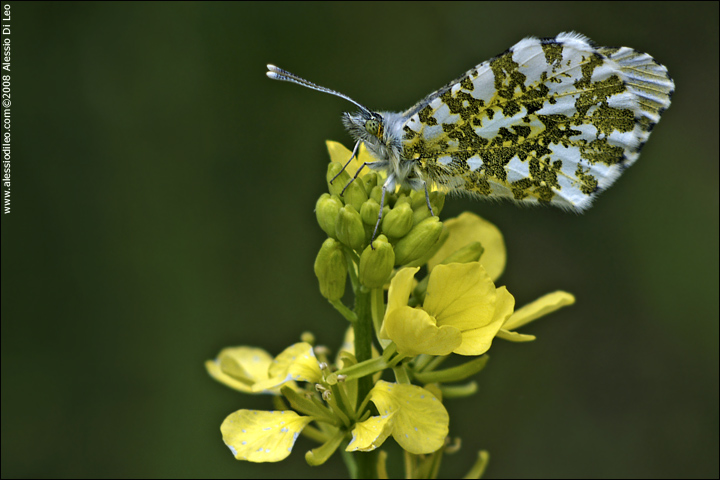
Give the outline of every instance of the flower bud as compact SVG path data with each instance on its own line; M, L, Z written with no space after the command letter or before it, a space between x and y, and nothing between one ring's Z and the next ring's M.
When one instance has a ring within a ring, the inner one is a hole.
M327 235L334 238L336 234L336 227L339 211L342 209L343 205L342 201L335 195L332 196L326 193L317 200L315 212L317 220L320 226Z
M300 337L301 341L307 343L311 345L314 345L316 340L314 335L311 331L306 331L302 333Z
M433 208L433 212L436 216L440 214L444 206L445 198L445 194L437 191L429 193L430 202Z
M373 188L378 185L378 173L372 172L363 176L362 179L368 197L371 193Z
M407 201L399 202L383 217L382 226L383 231L388 237L397 238L403 237L409 232L413 225L413 212L410 205Z
M342 246L339 242L332 238L328 238L322 245L315 260L314 269L316 275L318 279L321 293L324 297L331 301L338 300L342 297L345 291L345 286L347 275L347 264L343 253Z
M345 205L339 212L336 227L336 238L344 244L355 250L359 250L362 246L365 240L365 231L361 217L355 208L351 205Z
M428 204L425 195L425 189L420 190L415 190L411 192L410 197L413 209L416 209L422 206Z
M422 221L431 216L432 216L426 204L422 204L413 210L413 225L417 225Z
M371 198L364 202L360 210L360 215L364 224L374 227L377 222L380 210L380 205L373 199Z
M399 198L403 196L410 196L413 190L411 189L409 185L401 185L397 190L396 192L395 192L398 197Z
M353 206L356 211L360 211L361 208L364 202L368 200L368 197L363 185L362 182L356 179L349 184L342 195L344 200L345 204L349 204Z
M380 186L375 186L371 191L369 197L374 199L378 204L380 204L382 199L382 187Z
M365 248L360 258L359 273L359 280L361 284L369 288L382 288L389 279L392 272L395 261L395 254L392 246L384 235L379 235L372 245Z
M412 207L412 199L407 195L403 193L402 193L398 195L393 207L394 208L404 203L405 203Z
M437 216L425 219L416 226L405 236L398 241L395 247L395 261L396 265L412 266L413 263L423 258L437 242L443 230L443 227Z
M345 186L351 180L350 176L340 163L333 162L329 162L326 174L326 179L328 183L328 190L331 194L340 195Z
M431 248L427 252L424 256L417 260L413 261L412 266L418 266L423 265L429 262L429 261L442 247L446 243L447 239L448 241L450 230L443 225L439 238ZM436 217L430 217L433 218L438 218Z

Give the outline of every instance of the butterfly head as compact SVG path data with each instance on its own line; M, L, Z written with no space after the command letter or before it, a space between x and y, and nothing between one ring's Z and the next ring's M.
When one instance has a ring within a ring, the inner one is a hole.
M343 113L343 124L351 135L357 140L361 140L368 144L376 144L383 141L383 136L385 129L383 116L377 113L367 110L354 113Z

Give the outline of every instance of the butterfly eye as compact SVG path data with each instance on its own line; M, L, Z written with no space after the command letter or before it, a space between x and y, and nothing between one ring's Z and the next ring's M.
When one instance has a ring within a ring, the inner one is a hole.
M377 137L381 137L383 132L382 131L382 124L379 120L371 119L365 122L365 128L367 132Z

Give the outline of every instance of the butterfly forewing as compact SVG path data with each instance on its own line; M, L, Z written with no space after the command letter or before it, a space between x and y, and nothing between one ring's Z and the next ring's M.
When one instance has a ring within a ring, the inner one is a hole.
M553 39L526 38L502 54L477 66L455 81L427 97L408 111L409 117L403 128L404 156L415 160L426 180L440 190L466 192L476 196L513 199L525 203L549 203L569 209L582 210L589 207L596 194L610 185L624 169L636 160L640 149L663 110L668 107L674 86L665 69L649 56L625 47L618 49L596 47L586 38L577 34L561 34Z

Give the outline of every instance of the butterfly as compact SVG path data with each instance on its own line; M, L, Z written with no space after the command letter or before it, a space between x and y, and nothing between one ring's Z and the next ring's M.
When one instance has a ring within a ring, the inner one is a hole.
M356 156L360 145L364 144L374 160L362 165L386 173L379 217L372 238L380 224L386 192L394 192L398 185L424 191L431 212L428 189L492 199L510 199L522 204L551 204L568 210L583 211L635 161L662 113L669 107L675 84L664 67L648 55L627 47L600 47L581 34L570 32L551 38L525 38L503 53L474 67L403 112L375 112L342 93L317 85L274 65L267 65L270 79L290 82L343 98L358 107L357 113L343 113L343 123L356 142L350 160Z

